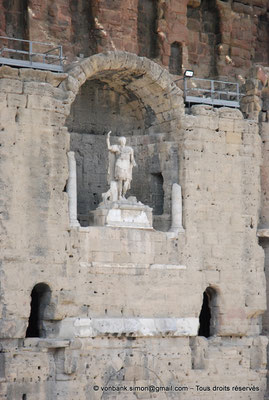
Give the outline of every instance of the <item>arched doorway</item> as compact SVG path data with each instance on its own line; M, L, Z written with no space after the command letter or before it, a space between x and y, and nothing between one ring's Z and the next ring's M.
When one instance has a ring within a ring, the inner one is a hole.
M199 318L200 328L199 326L198 336L203 336L207 338L216 334L217 332L218 315L217 298L217 293L215 289L209 286L203 293L203 302Z
M44 315L46 307L50 304L51 296L51 289L46 283L40 283L35 285L31 293L31 310L30 314L28 327L26 333L26 337L46 337L46 332L43 321L44 319Z

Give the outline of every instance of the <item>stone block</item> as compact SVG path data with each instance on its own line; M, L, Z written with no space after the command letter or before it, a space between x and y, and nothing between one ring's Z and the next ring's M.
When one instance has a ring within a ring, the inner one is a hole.
M214 109L214 107L207 105L195 105L191 107L191 111L193 115L203 115L215 117L217 113L216 109Z
M36 82L28 81L23 83L23 93L26 94L33 95L50 97L54 99L62 100L63 102L69 99L69 92L64 92L61 88L55 87L47 83L43 82Z
M241 144L242 142L242 135L241 133L228 131L227 133L226 131L226 143L229 144Z
M6 65L2 65L0 68L0 78L13 78L18 79L18 75L19 69L10 67Z
M252 15L253 13L253 8L249 5L238 2L233 2L232 7L233 11L234 11L238 13Z
M56 113L52 111L48 111L36 109L20 109L18 110L14 110L17 111L14 116L14 118L16 114L17 123L24 125L31 126L35 125L35 121L37 120L39 121L39 125L48 126L63 125L65 121L65 116L64 114Z
M77 351L68 349L65 349L64 364L64 370L65 374L69 375L73 374L77 371L78 365L78 356Z
M48 72L44 70L36 70L29 68L21 68L20 71L20 76L23 81L28 81L32 82L35 81L45 82L47 77Z
M226 107L222 107L218 110L220 118L240 119L243 120L243 116L241 111L238 109L234 109Z
M223 118L219 118L219 129L220 131L224 131L228 133L229 132L233 132L234 126L234 121L233 119Z
M24 95L20 94L7 94L7 103L8 107L26 107L27 99L28 98Z
M23 85L21 81L19 80L13 79L3 78L1 79L0 80L0 92L9 93L16 93L20 94L22 93Z
M68 77L68 74L64 73L54 73L50 71L47 71L46 80L48 83L55 87L58 87L61 83L62 82Z
M14 124L15 122L15 118L17 114L17 109L15 108L7 108L1 107L0 112L0 117L1 125L3 126L8 124Z
M94 224L97 226L108 226L147 229L152 229L152 209L135 200L134 202L128 199L123 201L105 203L100 205L96 210L92 212L94 219Z
M268 338L264 336L259 336L254 339L251 348L250 368L257 370L260 369L265 369L267 364L267 358L266 349L268 342Z
M47 96L31 95L29 93L28 97L27 108L31 109L35 109L47 111L52 111L56 113L61 113L65 115L68 115L69 108L60 101Z

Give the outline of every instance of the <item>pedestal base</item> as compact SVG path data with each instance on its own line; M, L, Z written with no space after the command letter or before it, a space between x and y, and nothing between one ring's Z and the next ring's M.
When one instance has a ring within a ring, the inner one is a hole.
M144 205L140 202L137 202L136 197L130 197L126 200L122 200L113 202L101 202L97 209L91 212L91 216L93 216L93 221L95 226L123 227L131 228L148 229L152 229L152 209L149 207Z

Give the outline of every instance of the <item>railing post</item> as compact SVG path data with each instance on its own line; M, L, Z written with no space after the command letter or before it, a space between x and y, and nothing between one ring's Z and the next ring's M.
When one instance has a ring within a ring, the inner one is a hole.
M32 43L30 40L29 45L29 60L32 65Z
M211 96L212 104L213 106L214 94L214 82L215 81L211 80Z
M62 57L63 55L62 46L60 46L60 65L62 68Z
M188 91L187 86L187 79L184 75L183 79L184 89L184 97L186 100L187 93L187 89Z

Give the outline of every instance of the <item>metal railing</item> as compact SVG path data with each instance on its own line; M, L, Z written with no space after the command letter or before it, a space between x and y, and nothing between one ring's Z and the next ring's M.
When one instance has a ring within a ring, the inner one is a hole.
M229 82L213 80L197 78L184 78L184 94L185 102L192 103L196 103L222 106L235 107L240 108L240 97L239 84L234 82Z
M61 45L55 47L54 45L47 43L19 39L0 36L0 64L21 67L33 68L53 71L56 72L63 72L63 61L64 59Z

